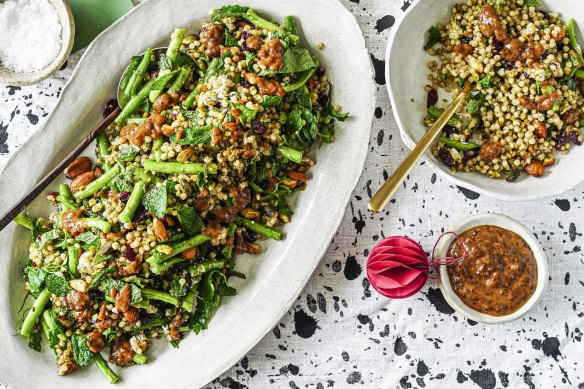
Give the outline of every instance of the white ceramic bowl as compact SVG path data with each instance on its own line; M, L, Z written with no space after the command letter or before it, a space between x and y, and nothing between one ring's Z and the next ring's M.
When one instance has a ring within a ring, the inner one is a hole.
M462 315L472 320L486 324L495 324L509 322L520 318L524 315L539 302L546 288L549 276L548 271L548 267L545 254L540 244L533 234L523 225L510 217L498 214L489 213L474 216L466 219L450 230L459 235L463 232L473 227L481 225L494 225L514 232L523 238L533 252L537 265L537 285L533 294L521 308L515 312L511 314L503 316L494 316L478 312L464 304L462 300L458 297L452 288L448 274L447 269L445 265L440 266L440 286L445 299L452 308ZM438 256L445 256L455 237L449 234L442 242L437 253Z
M35 84L49 77L59 70L69 56L73 47L75 32L75 25L73 16L70 8L66 0L49 0L49 3L55 8L62 27L61 38L61 46L59 52L56 56L48 65L41 69L29 72L19 72L6 68L0 63L0 83L16 86L21 86Z
M386 79L394 115L400 130L403 141L410 149L427 132L423 122L426 111L427 94L424 89L429 71L426 64L435 58L428 55L423 49L426 39L428 28L439 23L448 23L453 5L465 2L461 0L419 0L410 6L398 26L394 27L386 52ZM428 164L440 175L455 184L498 199L509 201L531 200L555 196L573 187L584 180L584 169L577 168L584 165L584 150L574 147L567 155L556 154L558 163L549 170L553 173L540 178L533 178L524 174L514 183L508 183L504 179L496 180L477 173L454 173L428 151L425 155ZM561 13L564 21L573 18L584 28L584 13L581 0L543 0L543 9ZM439 101L451 98L443 91L439 91Z

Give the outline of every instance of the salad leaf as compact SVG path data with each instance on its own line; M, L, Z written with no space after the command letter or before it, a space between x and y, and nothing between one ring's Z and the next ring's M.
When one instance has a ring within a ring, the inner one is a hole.
M182 207L178 212L178 218L182 229L187 235L192 236L196 235L200 233L204 227L204 224L201 220L197 213L193 208L187 207Z
M38 269L33 267L27 267L25 271L26 271L27 278L29 285L30 290L34 297L41 292L43 283L47 274L42 269Z
M524 7L537 7L543 5L537 0L524 0Z
M158 217L163 217L166 210L168 198L167 194L167 190L165 185L161 185L153 189L145 194L142 200L142 203L146 209L154 213Z
M109 268L109 267L103 269L99 271L97 275L94 277L90 286L90 289L94 288L99 286L102 281L107 274L114 272L118 269L114 268Z
M124 281L111 278L107 278L102 281L100 285L104 294L109 295L111 294L111 290L115 288L119 292L125 287L126 283ZM130 304L136 304L143 300L142 299L141 289L137 286L131 283L129 283L131 290L131 295Z
M170 288L169 293L175 297L180 298L184 297L187 293L188 289L188 285L185 281L182 285L180 281L182 277L183 276L176 274L170 283Z
M227 32L225 35L225 41L224 46L227 47L239 47L238 42L238 41L231 33Z
M283 101L283 97L279 96L266 96L262 98L262 100L258 103L261 105L265 108L279 107L281 105Z
M213 126L193 126L183 130L183 138L177 141L176 132L171 134L170 141L176 144L183 145L210 144Z
M472 115L478 113L483 104L485 103L486 99L486 95L482 93L479 92L469 97L467 101L466 107L467 113L471 114Z
M491 77L490 74L486 74L483 78L478 81L478 83L486 89L486 88L490 88L490 81Z
M73 353L73 357L76 363L80 366L86 366L90 362L93 357L93 354L89 348L88 341L88 336L86 335L80 336L82 335L73 334L71 338L72 347Z
M120 147L119 151L119 155L118 158L123 161L130 162L134 161L139 152L139 148L133 145L127 145L129 146L124 146Z
M86 232L78 235L77 234L76 241L80 243L81 243L83 248L87 251L90 247L98 245L100 241L99 236L89 231Z
M50 241L58 239L60 235L58 230L54 229L41 234L38 243L38 248L41 249Z
M41 331L40 326L35 326L30 334L28 346L32 349L40 353L41 349L42 335Z
M53 349L59 344L60 340L59 335L66 333L62 326L57 320L55 311L52 309L48 309L48 324L50 328L48 336L49 347Z
M131 171L125 171L127 172L122 172L113 178L108 184L110 188L118 192L132 192L134 185L132 178L133 175Z
M245 51L244 53L246 60L247 66L247 70L251 72L254 72L253 65L255 63L257 56L257 54L253 52L249 51Z
M292 47L285 50L282 56L283 65L281 69L277 70L266 69L262 70L258 73L261 76L271 74L281 74L300 73L318 67L318 63L313 58L309 50L301 47Z
M46 285L48 290L52 293L60 297L64 297L67 293L69 289L69 285L65 277L58 275L54 273L47 273L45 279Z
M197 334L206 329L213 313L220 303L221 295L217 292L221 284L226 282L225 276L218 270L214 270L204 274L199 284L198 295L198 302L194 313L189 320L189 324L194 333Z
M237 103L232 103L233 107L238 109L241 113L239 118L240 122L244 125L246 125L250 124L253 119L257 116L258 112L258 111L250 109L241 104Z
M439 30L435 27L431 26L428 32L428 38L426 43L424 47L424 50L428 50L441 40L441 34Z

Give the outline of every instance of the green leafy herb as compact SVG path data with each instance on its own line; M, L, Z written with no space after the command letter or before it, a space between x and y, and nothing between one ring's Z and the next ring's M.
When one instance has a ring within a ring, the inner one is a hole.
M142 203L146 209L154 213L156 217L163 217L166 210L168 198L167 194L167 190L165 185L160 185L145 194L143 198Z
M49 242L58 239L60 235L58 230L54 229L41 234L40 239L38 243L38 248L41 249Z
M481 107L485 103L486 99L486 95L482 93L479 92L469 97L467 101L466 107L467 113L473 115L479 112Z
M315 69L318 65L318 62L313 59L308 49L300 47L293 47L286 49L282 57L283 65L281 69L277 70L266 69L262 70L258 73L260 76L277 73L280 74L285 74L300 73L311 69Z
M38 269L33 267L27 267L26 270L27 279L28 281L30 290L33 296L37 296L40 291L42 290L42 286L46 276L46 273L42 269Z
M54 294L60 297L64 297L67 293L69 289L69 285L65 277L58 275L54 273L47 273L45 279L48 290Z
M133 175L131 171L125 171L127 172L122 172L113 178L108 184L110 188L118 192L132 192L134 185L132 178Z
M41 350L41 348L42 336L40 326L37 325L32 331L30 335L29 340L28 346L32 349L38 352L42 351Z
M89 231L87 231L76 236L76 241L81 244L84 249L87 250L91 247L96 246L99 244L100 240L99 236Z
M541 2L540 4L538 0L524 0L524 7L536 7L541 6Z
M244 53L246 60L247 66L247 70L252 72L254 71L253 67L254 62L255 63L257 58L257 54L253 52L249 51L245 51Z
M483 78L478 81L478 82L484 89L490 88L491 84L490 85L491 76L490 74L486 74Z
M111 295L111 291L114 287L119 293L125 286L127 282L110 278L102 280L100 286L105 295ZM131 290L131 295L130 304L134 305L138 303L143 300L142 299L141 289L137 286L131 283L129 283Z
M229 47L238 47L238 41L231 33L227 32L225 35L225 41L224 46Z
M171 134L170 141L176 144L185 145L210 144L213 126L193 126L183 130L183 138L177 141L176 132Z
M47 323L49 327L48 340L50 348L54 349L58 345L61 340L59 336L65 334L65 331L61 324L58 321L54 309L48 309L47 313L43 313L44 317L48 317Z
M121 161L131 162L135 159L139 152L139 148L133 145L127 145L129 146L124 146L120 147L118 159L123 160Z
M110 273L114 272L118 269L114 268L108 268L101 269L98 273L93 279L91 285L90 284L90 289L98 287L106 275Z
M73 357L76 363L80 366L86 366L90 362L93 357L93 354L89 348L88 341L88 336L86 335L80 336L82 335L73 334L71 338L72 347L73 353Z
M266 96L262 98L262 100L258 103L261 105L265 108L279 107L282 103L283 99L283 97L279 96Z
M178 218L181 225L182 231L186 233L187 235L192 236L199 234L203 230L204 225L197 213L193 208L187 207L182 207L178 212Z
M232 103L232 106L237 109L241 112L239 119L240 121L243 125L247 125L251 124L251 121L257 116L258 112L258 111L250 109L241 104L237 103Z
M429 28L428 34L428 38L426 43L424 47L424 50L428 50L441 40L441 34L439 30L435 27L433 26Z
M218 291L221 287L225 291L221 284L226 284L227 282L225 277L218 269L204 274L199 284L198 295L198 301L197 306L193 315L189 321L190 328L197 334L206 329L213 313L220 303L221 296Z
M328 114L337 120L343 122L348 118L350 114L348 112L344 113L338 112L331 106L329 106L327 112Z
M177 274L173 278L170 283L170 288L169 293L175 297L180 298L186 296L188 289L188 284L184 281L181 285L181 280L183 277Z

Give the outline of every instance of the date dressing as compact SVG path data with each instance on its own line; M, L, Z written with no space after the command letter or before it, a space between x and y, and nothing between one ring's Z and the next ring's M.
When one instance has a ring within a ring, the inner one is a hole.
M517 233L492 225L484 225L471 228L460 235L461 240L468 253L466 257L456 264L448 266L448 273L453 290L465 304L476 311L494 316L502 316L510 314L522 307L533 294L537 285L537 265L533 253L526 242ZM448 251L448 257L458 257L463 254L460 245L455 241L451 245Z

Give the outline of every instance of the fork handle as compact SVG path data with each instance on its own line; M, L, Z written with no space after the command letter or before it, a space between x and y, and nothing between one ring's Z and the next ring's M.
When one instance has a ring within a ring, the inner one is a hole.
M114 111L107 116L95 129L91 131L83 141L57 165L33 188L26 194L0 218L0 231L1 231L39 195L56 177L60 175L69 164L82 153L97 136L106 129L121 111L118 106Z

